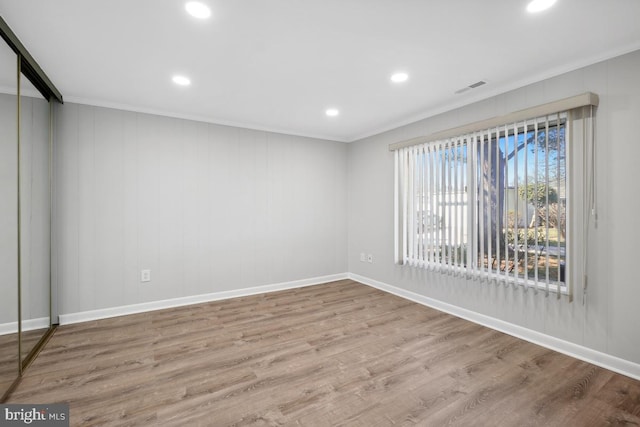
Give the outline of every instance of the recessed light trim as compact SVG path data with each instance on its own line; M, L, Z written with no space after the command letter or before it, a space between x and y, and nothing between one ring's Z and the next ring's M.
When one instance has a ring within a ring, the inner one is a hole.
M325 111L325 114L330 117L335 117L339 115L339 110L335 108L330 108Z
M404 82L408 80L408 74L403 72L399 72L394 74L390 77L391 81L395 83L399 83Z
M181 75L176 75L172 77L172 81L177 85L182 86L188 86L192 83L191 82L189 78Z
M196 1L190 1L185 4L185 10L192 16L199 19L208 19L211 15L211 11L209 7L203 3Z
M527 8L527 12L532 13L537 13L545 10L548 9L553 6L556 2L556 0L533 0L528 3Z

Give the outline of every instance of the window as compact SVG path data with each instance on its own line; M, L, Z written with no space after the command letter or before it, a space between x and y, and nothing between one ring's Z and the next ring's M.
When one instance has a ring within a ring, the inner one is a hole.
M571 111L567 110L538 117L472 131L461 135L395 148L396 177L396 261L401 264L498 283L509 283L558 293L569 293L568 280L571 263L581 257L571 257L568 235L571 204L569 186L571 182L568 165L568 146Z

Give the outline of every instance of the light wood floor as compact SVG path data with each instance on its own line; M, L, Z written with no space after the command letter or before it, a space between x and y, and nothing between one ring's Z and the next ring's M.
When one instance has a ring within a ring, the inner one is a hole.
M1 335L0 336L0 399L18 376L19 367L18 356L18 333Z
M0 335L0 400L5 393L19 376L18 345L18 333L10 334ZM23 359L27 357L30 351L34 348L41 338L46 332L48 328L26 331L22 331L22 353L21 358Z
M288 425L323 426L441 426L445 425L518 426L569 426L640 425L640 382L595 366L348 280L305 288L60 327L28 372L8 403L70 403L72 425L253 426Z

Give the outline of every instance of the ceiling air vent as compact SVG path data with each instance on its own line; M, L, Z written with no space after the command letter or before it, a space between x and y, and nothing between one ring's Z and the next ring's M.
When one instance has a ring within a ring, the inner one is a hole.
M473 89L486 84L486 82L481 80L468 86L468 87Z
M457 94L460 94L472 89L485 85L488 82L481 80L468 86L458 90L453 93Z

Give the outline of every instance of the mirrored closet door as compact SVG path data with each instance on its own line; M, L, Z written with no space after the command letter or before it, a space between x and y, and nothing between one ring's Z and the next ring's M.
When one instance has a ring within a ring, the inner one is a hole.
M51 140L50 111L49 103L38 91L23 73L20 77L19 141L20 145L20 258L20 312L21 326L20 343L21 359L23 364L27 363L30 355L51 325L50 313L51 299L50 251L51 221L50 144Z
M53 102L62 102L62 97L4 20L0 16L0 34L6 43L0 42L0 402L4 401L17 384L24 371L35 358L55 329L56 317L52 312L51 247L53 129Z
M17 56L5 43L0 41L0 399L10 387L19 375L18 299L18 276L17 243L18 239L17 216Z

